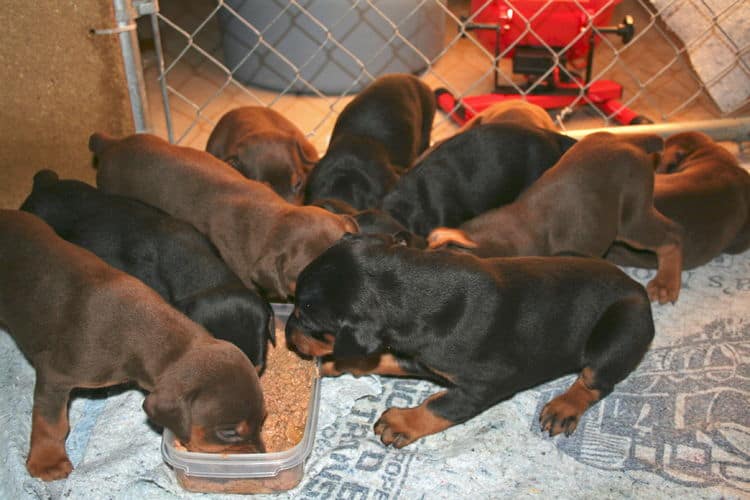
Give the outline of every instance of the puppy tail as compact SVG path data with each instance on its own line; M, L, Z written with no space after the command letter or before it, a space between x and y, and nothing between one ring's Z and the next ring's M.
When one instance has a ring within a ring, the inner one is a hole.
M116 142L116 139L106 134L97 132L90 136L88 146L90 151L95 155L99 155L114 143Z
M429 235L427 239L428 247L430 249L440 248L449 245L453 245L465 248L473 249L478 247L477 243L470 239L466 233L458 229L454 229L442 227L433 230Z
M33 190L42 189L48 188L59 181L59 177L57 173L52 170L48 169L44 169L39 171L34 175L33 180Z

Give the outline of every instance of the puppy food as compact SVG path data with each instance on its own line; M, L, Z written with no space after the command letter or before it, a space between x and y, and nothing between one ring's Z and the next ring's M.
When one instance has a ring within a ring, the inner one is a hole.
M174 467L177 480L184 489L197 492L232 493L270 493L294 488L302 479L304 471L304 462L312 448L317 417L319 392L316 363L302 359L286 347L282 321L277 310L276 348L269 348L266 369L261 379L268 414L261 433L267 452L260 454L204 454L188 452L170 433L169 438L162 447L165 460ZM218 470L225 477L215 477Z
M285 336L282 331L277 337L277 347L269 349L266 369L261 379L266 407L268 415L264 424L261 435L268 452L281 451L292 447L301 441L304 431L312 384L316 371L314 362L304 360L288 349L285 343Z

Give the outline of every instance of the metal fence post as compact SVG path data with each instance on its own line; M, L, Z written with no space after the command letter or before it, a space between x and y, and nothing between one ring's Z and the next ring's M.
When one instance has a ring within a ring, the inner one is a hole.
M138 44L136 25L135 20L137 16L135 10L131 4L130 0L113 0L117 27L115 31L119 36L132 113L136 132L152 132L148 110L148 103L143 74L140 51Z

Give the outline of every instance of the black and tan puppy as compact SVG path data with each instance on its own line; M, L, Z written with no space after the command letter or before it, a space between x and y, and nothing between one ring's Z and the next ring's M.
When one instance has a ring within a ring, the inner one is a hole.
M475 116L462 127L462 132L481 124L496 123L504 123L508 122L513 123L522 124L552 131L557 131L558 129L546 110L540 106L520 99L507 99L493 104Z
M546 170L554 164L575 141L567 136L538 128L511 123L479 125L446 140L422 158L411 170L401 177L395 187L384 198L382 208L414 233L425 237L433 229L440 226L456 227L463 222L484 212L511 202Z
M208 153L191 148L172 145L154 135L138 134L117 140L98 133L91 136L89 146L98 159L97 185L105 192L131 197L158 208L179 219L189 222L212 241L224 260L248 287L258 287L269 298L285 300L294 293L294 284L299 273L306 265L347 232L357 232L356 222L349 216L333 214L319 207L297 206L287 202L266 185L246 178L228 165Z
M291 202L299 201L302 194L301 190L307 175L319 158L315 148L295 125L275 110L262 106L245 106L230 111L223 115L213 130L207 142L206 150L218 158L227 162L248 178L266 183L282 197Z
M654 204L661 213L680 224L684 228L683 245L683 267L689 269L703 265L722 253L737 254L750 248L750 174L739 165L735 157L705 134L698 132L688 132L675 135L666 140L664 153L656 172L654 191ZM638 251L616 242L608 252L606 258L619 265L649 268L657 268L656 256L652 252Z
M649 154L662 148L662 139L651 135L622 139L610 133L595 133L584 138L563 155L557 164L546 172L513 203L487 212L464 223L458 229L438 228L428 236L431 249L449 244L464 248L481 257L518 256L548 256L569 253L586 256L602 257L614 241L620 241L636 248L651 250L657 254L659 262L657 274L647 287L651 299L663 303L677 301L681 283L682 257L681 247L682 231L680 226L657 211L653 204L654 166L659 154Z
M36 370L31 436L27 467L31 475L48 481L66 477L73 468L65 450L65 440L69 429L67 405L72 388L94 388L134 382L149 392L142 406L150 419L174 432L189 450L210 452L264 451L259 431L264 418L263 396L256 371L245 355L233 344L213 338L209 333L164 302L157 293L137 279L110 266L91 253L60 238L38 217L23 211L0 210L0 320Z
M586 409L604 397L637 366L655 334L649 300L643 287L612 265L600 260L569 257L481 259L471 255L445 251L424 251L406 247L391 237L349 234L315 260L300 274L294 310L286 326L287 342L303 354L333 357L323 367L327 374L337 374L359 364L352 372L429 378L446 386L446 390L432 395L416 408L388 408L374 425L384 444L400 447L464 421L523 390L572 372L581 374L568 391L547 403L540 416L541 427L551 435L572 433Z
M42 170L35 175L33 189L21 208L42 218L63 238L90 251L111 265L139 279L159 293L165 300L220 339L234 343L244 352L260 372L264 366L268 341L275 341L274 315L270 304L253 290L249 290L221 259L212 244L190 224L171 217L157 209L132 199L104 193L83 182L72 180L60 181L56 173L50 170Z
M337 119L327 151L310 174L305 189L304 203L309 204L316 200L326 198L337 198L360 210L378 207L383 196L393 187L400 173L410 167L417 156L429 146L431 130L436 107L434 95L430 88L415 76L407 74L393 74L380 77L361 92L346 106Z

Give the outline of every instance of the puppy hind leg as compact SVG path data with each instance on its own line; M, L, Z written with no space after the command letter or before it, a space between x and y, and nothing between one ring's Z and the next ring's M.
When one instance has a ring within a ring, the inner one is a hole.
M68 403L70 388L53 387L41 381L38 373L38 379L35 387L32 417L32 427L29 453L26 464L29 472L32 476L47 481L61 479L67 477L73 468L65 450L65 440L69 431L68 412Z
M650 299L661 304L677 301L681 285L681 275L683 264L682 241L683 230L680 225L663 215L652 207L641 217L621 232L617 239L635 248L653 251L657 257L657 274L646 286Z
M568 436L575 430L580 419L587 409L610 393L616 384L624 379L636 368L649 346L654 334L654 327L649 303L645 296L633 296L613 304L600 319L594 328L585 348L582 364L583 368L579 376L569 389L549 402L543 409L539 418L542 431L552 436L563 433Z

